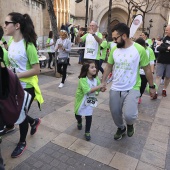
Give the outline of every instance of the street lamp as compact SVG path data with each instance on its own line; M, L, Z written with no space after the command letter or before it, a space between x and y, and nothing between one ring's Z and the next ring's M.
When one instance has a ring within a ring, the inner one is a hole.
M148 36L150 35L150 29L154 26L152 25L153 21L151 18L149 21L149 27L147 27L148 33L149 31Z
M163 34L163 38L165 35L165 30L167 26L166 22L163 27L164 31Z
M138 10L137 11L136 6L133 10L133 18L135 18Z

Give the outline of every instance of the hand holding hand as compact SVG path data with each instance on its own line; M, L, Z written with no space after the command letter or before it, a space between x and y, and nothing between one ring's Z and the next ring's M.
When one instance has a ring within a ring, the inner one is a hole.
M101 83L100 85L100 89L102 92L106 91L106 83Z
M156 89L150 89L150 96L152 100L157 99Z

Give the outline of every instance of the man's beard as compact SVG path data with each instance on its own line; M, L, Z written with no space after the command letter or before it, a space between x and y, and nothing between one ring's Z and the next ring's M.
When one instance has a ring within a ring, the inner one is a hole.
M121 37L121 42L117 42L117 48L123 48L125 46L125 42Z

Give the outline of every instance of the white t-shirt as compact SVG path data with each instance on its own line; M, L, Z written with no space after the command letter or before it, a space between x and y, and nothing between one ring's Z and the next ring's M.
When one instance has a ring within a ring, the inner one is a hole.
M96 58L98 51L98 43L95 39L93 35L92 37L92 34L88 34L86 38L86 42L84 56L85 59L96 59Z
M84 95L84 97L78 111L78 115L84 116L88 116L92 115L93 111L93 107L89 106L88 107L85 103L87 99L88 96L93 97L95 97L95 92L92 93ZM93 80L87 79L87 82L90 88L96 87L97 85L97 80L95 77Z
M12 41L8 49L8 53L9 67L10 68L16 72L20 73L25 72L31 69L33 64L35 64L39 63L36 47L31 43L30 42L27 46L27 51L26 53L26 49L25 44L23 39L18 42L16 42ZM32 87L29 83L21 82L22 87L24 88L28 88ZM28 56L27 57L27 52L28 52Z
M140 67L148 65L149 60L148 59L145 49L141 46L136 43L132 43L134 44L127 48L120 48L114 47L111 52L109 56L108 63L110 64L114 64L113 81L111 88L111 90L120 91L125 91L133 89L139 90L141 83L139 72L139 69Z
M54 43L53 39L50 39L50 41L49 46L50 44L51 46L50 47L50 52L53 53L55 52L55 46L54 45L53 42ZM51 44L53 44L53 45L52 46Z
M24 46L24 41L23 39L18 42L14 42L14 40L10 45L8 51L8 57L10 62L10 66L11 68L15 68L15 72L22 72L27 71L26 66L27 66L28 58L26 53L25 44Z

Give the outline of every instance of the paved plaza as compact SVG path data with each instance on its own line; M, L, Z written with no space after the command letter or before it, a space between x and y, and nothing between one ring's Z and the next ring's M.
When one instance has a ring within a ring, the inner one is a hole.
M154 101L152 101L146 92L142 98L142 102L139 106L139 115L135 125L135 132L134 136L130 138L126 136L121 141L115 141L113 136L117 129L112 119L109 109L109 88L111 84L109 84L105 93L100 93L98 97L99 101L98 107L94 111L91 130L91 140L89 143L84 139L85 119L83 119L83 128L81 131L77 130L76 120L74 116L74 97L78 81L78 76L80 71L81 65L78 65L78 58L72 56L71 61L71 66L68 67L68 71L69 75L64 87L61 89L57 88L62 78L55 78L50 70L43 68L39 77L39 82L45 102L42 106L42 111L39 110L35 101L29 113L33 117L40 117L42 121L37 132L34 136L27 134L27 148L21 157L13 159L10 156L19 139L19 131L17 126L15 131L5 136L1 145L2 153L4 160L6 170L79 170L133 170L170 170L170 103L170 86L167 91L168 96L163 99L161 95Z

